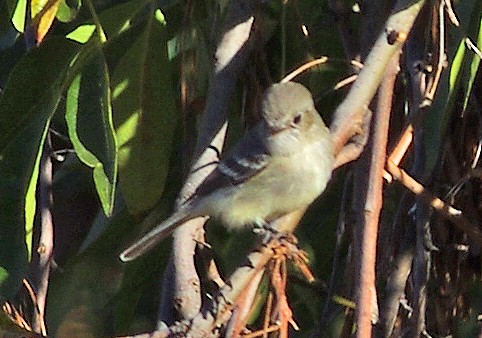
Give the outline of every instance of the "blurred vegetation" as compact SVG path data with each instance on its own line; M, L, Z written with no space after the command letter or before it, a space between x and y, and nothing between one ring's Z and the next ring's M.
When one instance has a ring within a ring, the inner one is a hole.
M0 3L0 300L23 310L27 321L33 310L21 282L27 277L39 225L37 188L40 158L49 134L53 151L53 217L55 228L55 266L51 272L46 317L49 335L60 337L105 337L152 331L155 327L162 275L171 250L169 241L132 263L122 265L117 254L145 230L138 226L147 214L155 209L160 220L169 214L185 177L211 73L213 56L228 1L128 0L72 0L48 1L52 8L42 11L47 1L6 0ZM311 59L326 55L329 60L295 79L310 87L323 118L329 123L333 111L350 88L332 90L337 83L356 72L349 59L369 49L368 39L366 25L372 18L363 13L364 3L340 1L346 11L342 17L332 9L333 0L260 1L254 30L257 46L239 81L237 97L233 101L227 142L231 144L256 117L256 111L242 112L242 100L261 95L259 84L264 88ZM421 179L443 199L447 198L477 224L481 224L481 177L475 174L462 181L472 169L481 167L478 158L482 141L482 77L479 64L480 57L466 46L466 37L482 48L482 3L478 0L454 2L461 27L445 22L447 61L432 107L423 121L424 142L427 164ZM349 165L336 171L326 193L309 209L296 233L302 249L307 252L316 282L310 285L296 269L290 270L289 301L300 329L292 337L307 337L319 327L326 301L330 304L322 336L341 336L350 322L353 280L352 229L347 221L333 278L335 297L326 299L332 269L343 190L351 169ZM482 311L481 252L458 229L433 214L431 228L435 247L428 284L427 332L433 336L476 336L480 331L480 315ZM389 268L398 251L405 230L391 228L398 211L409 215L410 202L401 212L399 201L406 196L400 185L386 186L383 214L380 223L381 265L378 270L379 295L382 299ZM207 238L224 276L229 274L242 260L254 241L250 232L228 233L216 224L209 225ZM407 67L402 56L401 71L397 83L389 146L393 146L405 122L408 91ZM429 4L419 23L429 41L434 2ZM351 53L344 47L338 26L343 19L354 42ZM422 61L430 65L433 45L426 43ZM400 309L398 327L409 319L406 310ZM258 327L263 315L261 295L259 318L253 318L253 327ZM180 101L182 88L188 89L184 102ZM0 330L10 330L2 321ZM458 194L451 193L453 187L458 187ZM394 2L383 1L385 8ZM387 18L382 12L377 21ZM409 154L406 167L414 156Z

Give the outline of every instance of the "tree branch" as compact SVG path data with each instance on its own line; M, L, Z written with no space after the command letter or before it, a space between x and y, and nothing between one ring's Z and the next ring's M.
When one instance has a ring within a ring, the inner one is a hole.
M379 314L376 305L376 296L375 273L377 247L378 225L382 204L383 180L383 172L385 164L389 124L392 105L394 84L399 70L399 54L389 62L383 81L379 90L374 126L373 137L369 149L369 170L365 178L360 177L368 183L361 222L358 226L361 236L360 247L355 251L360 261L357 277L356 290L357 312L357 337L370 337L375 313ZM357 215L362 211L358 210Z
M191 172L185 183L178 200L178 205L187 200L194 192L199 185L215 168L214 164L218 162L218 154L222 151L227 125L227 115L234 92L238 75L244 64L249 48L249 40L254 17L255 0L234 0L230 3L226 17L224 33L217 48L215 55L216 61L213 75L208 93L207 101L194 156L195 161L191 168ZM197 218L186 223L174 232L172 256L168 268L173 271L174 280L165 281L164 288L174 288L172 293L174 300L165 297L160 305L161 308L170 307L173 301L177 305L177 309L182 318L193 318L199 311L201 307L201 294L199 278L194 265L194 256L196 241L203 238L202 231L205 218ZM159 320L172 324L174 318L164 318Z
M423 0L412 1L406 0L399 0L386 23L384 30L379 36L366 59L358 77L344 101L339 105L334 114L334 120L331 125L330 128L334 141L336 155L354 136L362 133L365 113L369 104L374 96L381 81L389 61L404 43L413 24L425 1ZM356 154L351 160L354 160L360 154ZM334 167L339 166L337 159Z

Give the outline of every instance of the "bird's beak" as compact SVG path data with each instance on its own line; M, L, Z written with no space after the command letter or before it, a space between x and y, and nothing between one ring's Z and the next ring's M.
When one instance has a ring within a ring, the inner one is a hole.
M269 134L272 136L280 133L285 130L289 128L290 127L285 127L281 128L269 128Z

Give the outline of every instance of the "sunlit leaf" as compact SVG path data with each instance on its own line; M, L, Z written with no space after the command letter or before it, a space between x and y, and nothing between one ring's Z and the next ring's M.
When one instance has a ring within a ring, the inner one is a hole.
M110 215L113 207L116 181L117 177L117 156L116 141L113 128L109 81L105 60L100 49L96 56L83 68L82 73L75 78L68 91L66 119L70 138L77 155L82 162L93 169L93 178L105 214Z
M91 24L87 24L76 27L73 31L66 35L66 37L72 40L76 41L80 43L86 43L94 33L96 28L95 25Z
M155 18L153 12L143 32L135 42L129 48L115 69L112 82L114 118L119 146L119 179L120 189L130 211L135 214L150 208L161 197L168 169L173 133L176 126L177 114L174 103L174 97L172 92L171 69L167 54L167 48L166 27Z
M467 39L465 44L473 44L472 49L476 48L478 51L478 53L472 50L470 51L472 58L470 65L470 74L469 78L465 92L464 103L463 108L466 109L469 99L469 98L472 93L472 89L479 67L481 59L481 55L479 54L482 49L482 16L479 25L480 28L478 36L477 41L473 42Z
M27 5L27 0L13 0L9 1L12 12L12 22L15 28L16 29L20 32L24 32L25 26L26 11Z
M31 17L33 18L33 22L35 31L35 35L37 44L41 43L45 36L51 28L53 21L55 17L60 4L60 0L51 1L45 0L31 0Z

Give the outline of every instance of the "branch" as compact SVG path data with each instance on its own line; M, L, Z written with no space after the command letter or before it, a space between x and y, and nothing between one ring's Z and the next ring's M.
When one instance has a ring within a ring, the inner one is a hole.
M227 115L234 92L238 75L244 64L248 51L251 29L254 19L254 9L255 1L250 0L231 1L226 18L224 33L217 48L215 56L216 60L214 74L212 78L194 157L196 159L178 199L178 205L185 201L192 195L199 185L216 167L211 164L219 162L218 156L223 146L227 124ZM194 253L197 239L202 239L202 227L206 218L198 218L188 222L174 232L173 241L172 258L169 263L168 269L172 269L174 277L174 285L172 280L166 280L163 287L168 294L167 288L173 288L173 300L168 297L163 297L163 301L160 305L161 308L171 307L174 301L182 318L192 318L199 312L201 305L201 294L199 278L194 265ZM173 317L159 319L168 323L173 323Z
M401 47L405 41L412 26L425 1L423 0L412 1L404 0L399 0L385 25L384 31L380 34L378 38L366 59L356 81L345 99L336 110L334 114L334 120L330 127L331 132L334 140L336 154L356 135L362 134L363 130L364 118L368 106L376 92L384 74L386 68L390 60ZM353 160L359 155L355 155L351 160ZM338 158L335 164L338 167Z
M52 190L52 173L51 150L51 145L49 133L47 134L40 164L39 189L39 203L41 227L40 228L40 236L37 248L33 253L33 258L31 264L31 275L33 287L35 294L34 308L35 313L32 317L32 330L43 335L47 335L45 323L45 310L46 300L49 282L50 270L53 254L53 244L54 230L51 211L53 203Z
M378 225L382 204L383 180L383 174L385 163L389 124L392 105L394 84L399 70L399 54L390 61L379 91L372 141L370 147L369 170L366 176L359 178L368 182L363 213L363 218L358 226L362 234L361 245L356 252L360 260L357 278L356 290L357 310L357 337L371 337L373 316L379 311L375 307L376 303L375 266L376 265ZM358 215L362 210L357 210Z
M246 298L250 296L250 292L258 285L261 276L264 272L268 263L277 253L276 248L282 245L288 246L287 252L296 253L297 249L294 245L287 241L275 239L266 244L261 245L250 253L247 257L246 263L241 266L234 271L225 284L219 290L216 296L212 297L212 302L206 304L205 308L201 310L191 319L187 319L177 323L169 327L165 326L159 327L157 331L146 334L131 336L137 338L159 338L172 336L178 334L182 336L188 335L194 337L216 337L220 335L219 328L231 320L233 312L238 309L240 304L244 308L248 306L243 303ZM305 210L299 210L284 216L276 220L273 225L279 232L283 231L290 232L295 229L304 213ZM235 324L233 328L238 329L242 320L246 326L247 316L242 316L245 318L234 318Z

